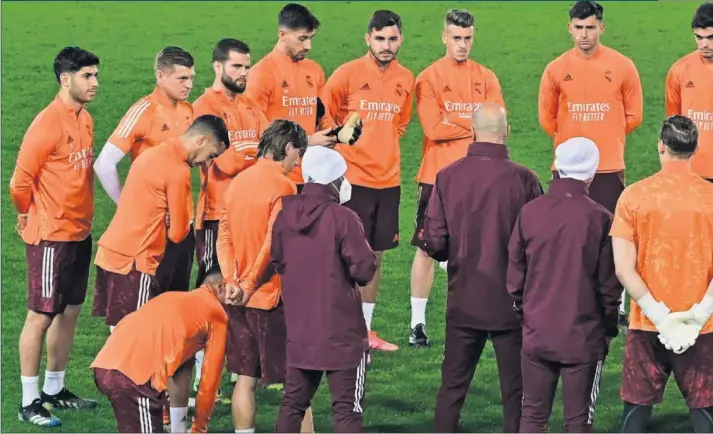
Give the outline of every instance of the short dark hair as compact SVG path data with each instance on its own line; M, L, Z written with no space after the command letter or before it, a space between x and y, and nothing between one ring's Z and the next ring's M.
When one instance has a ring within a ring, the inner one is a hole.
M464 28L468 28L474 25L475 19L472 13L466 10L453 9L449 10L445 17L444 21L446 26L450 25L454 25L458 27Z
M569 12L570 19L585 19L590 17L595 16L598 21L602 21L604 14L604 9L598 2L594 1L585 0L581 0L576 2L572 7Z
M280 11L278 15L278 26L293 30L305 30L310 32L319 29L321 23L305 6L295 3L291 3L284 6Z
M250 54L250 49L247 43L233 38L226 38L219 41L215 46L213 50L212 61L224 62L229 59L229 53L232 51L242 54Z
M75 73L85 67L94 66L98 66L100 63L98 56L82 48L74 46L69 46L62 49L56 56L54 60L54 70L57 81L60 82L60 75L63 73Z
M223 280L223 277L221 271L213 271L206 275L202 282L202 284L206 284L212 286L214 286L219 283Z
M300 150L300 156L302 156L306 150L308 145L308 136L305 130L298 124L290 120L281 119L277 119L270 124L263 134L259 142L258 149L258 157L264 157L269 153L271 153L275 161L282 161L286 155L286 147L289 142L293 147Z
M710 27L713 27L713 3L703 3L697 8L691 23L692 29L700 28L702 29Z
M368 34L375 30L379 31L386 27L396 26L401 34L402 30L402 21L400 16L394 12L389 10L378 10L373 13L368 23Z
M161 50L156 56L155 65L155 69L158 70L172 69L176 65L184 66L189 68L194 66L194 57L188 52L179 47L173 46L168 46Z
M662 124L659 135L660 141L670 150L671 154L679 158L688 159L694 154L697 148L698 138L698 129L695 124L690 118L680 115L674 115L667 118Z
M229 134L224 120L218 116L212 115L202 115L195 119L194 121L187 131L189 134L204 135L209 135L217 142L227 148L230 144Z

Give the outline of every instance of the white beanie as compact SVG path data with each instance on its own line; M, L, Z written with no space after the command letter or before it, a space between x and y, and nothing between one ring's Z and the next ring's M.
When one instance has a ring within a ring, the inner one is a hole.
M599 165L599 152L597 146L592 140L582 137L573 137L557 146L555 153L555 168L558 172L561 178L570 178L584 181L593 178Z
M344 176L347 170L347 163L340 153L326 147L320 146L312 146L307 149L302 159L302 169L303 179L305 183L313 183L326 185L331 183Z

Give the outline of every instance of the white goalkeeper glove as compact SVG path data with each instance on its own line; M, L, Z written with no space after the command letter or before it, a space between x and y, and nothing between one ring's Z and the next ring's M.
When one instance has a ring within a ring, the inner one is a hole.
M442 262L439 262L439 266L443 271L447 271L447 266L448 262L446 261Z
M690 310L693 316L693 320L691 322L699 327L699 330L703 328L713 315L713 296L708 295L704 295L703 299L698 303L694 304Z
M691 330L686 331L685 321L690 319L693 315L681 315L671 316L670 310L666 304L655 300L651 294L648 293L636 301L644 314L654 325L659 333L659 340L666 348L680 354L690 347Z

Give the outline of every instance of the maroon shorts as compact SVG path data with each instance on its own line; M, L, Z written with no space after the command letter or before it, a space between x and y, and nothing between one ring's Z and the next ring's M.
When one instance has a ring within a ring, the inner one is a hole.
M188 291L192 284L190 278L194 259L196 239L192 224L184 241L177 244L169 240L167 242L163 257L158 267L156 274L161 292L172 291Z
M713 334L701 334L694 345L679 356L667 349L658 340L657 333L638 330L629 330L626 337L622 374L621 399L632 404L647 406L651 406L662 402L667 381L672 373L689 409L707 408L713 406L713 347Z
M203 225L203 229L196 230L195 238L195 252L198 264L198 273L195 285L195 289L201 286L205 277L213 272L220 272L220 268L217 253L217 238L219 225L219 221L205 221Z
M105 317L106 325L116 326L121 319L135 311L151 299L160 294L159 287L156 277L139 271L135 267L126 275L116 273L105 270L97 266L92 316Z
M419 248L422 250L426 249L425 243L423 239L423 233L426 209L433 189L433 184L427 184L419 183L418 190L417 209L416 214L414 234L411 241L411 245Z
M229 371L236 374L260 379L262 384L279 384L284 383L286 372L286 327L283 307L281 302L275 309L268 311L250 308L228 307L229 318L227 346L227 365Z
M165 400L165 394L158 392L147 383L143 385L137 385L122 373L118 371L95 368L94 373L95 383L100 392L108 398L112 405L117 425L118 432L125 433L163 433L163 404Z
M396 248L399 244L399 210L401 191L400 187L377 189L354 185L352 189L351 200L344 205L355 212L359 217L363 225L369 244L374 251L380 252Z
M589 187L589 197L593 200L601 205L613 214L615 211L618 200L625 188L625 178L623 170L618 172L602 173L597 173ZM553 172L553 179L559 179L558 172Z
M85 240L69 242L49 241L42 241L37 245L26 245L28 289L28 309L34 312L54 315L63 313L67 305L80 305L84 303L87 289L89 272L92 256L92 238L90 234Z

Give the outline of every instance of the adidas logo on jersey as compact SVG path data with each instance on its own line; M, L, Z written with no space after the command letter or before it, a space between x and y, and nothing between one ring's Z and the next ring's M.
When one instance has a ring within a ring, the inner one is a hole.
M163 124L163 126L161 130L163 132L169 130L169 128L167 124Z
M572 81L573 79L570 74L567 74L564 79L563 81Z
M370 84L366 83L361 87L361 90L371 90L369 85Z
M685 86L687 88L691 88L695 87L694 83L692 81L688 81Z
M443 92L450 92L452 91L450 87L447 85L443 88Z
M284 80L283 79L282 86L284 88L285 88L289 87L288 83Z

